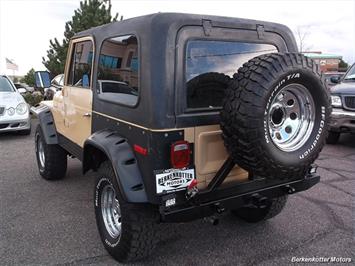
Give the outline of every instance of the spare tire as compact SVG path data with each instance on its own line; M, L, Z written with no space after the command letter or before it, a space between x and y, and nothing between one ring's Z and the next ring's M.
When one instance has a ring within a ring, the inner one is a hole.
M221 127L226 148L236 163L248 171L256 175L274 179L295 178L304 175L309 167L318 156L325 143L327 133L329 117L331 110L329 93L314 61L301 54L291 53L276 53L257 56L243 65L234 76L227 89L221 113Z

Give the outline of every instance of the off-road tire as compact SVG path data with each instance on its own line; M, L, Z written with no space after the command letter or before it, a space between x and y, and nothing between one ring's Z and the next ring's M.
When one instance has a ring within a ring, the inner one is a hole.
M231 211L233 215L234 215L243 220L249 223L255 223L263 221L265 221L274 217L280 213L282 211L286 204L287 200L287 196L284 196L276 198L267 201L269 202L267 204L264 208L252 207L244 207L234 210Z
M67 152L57 144L47 144L44 138L42 130L40 125L38 125L36 130L35 137L35 149L37 162L40 174L44 179L49 180L56 180L64 178L66 174L67 166ZM41 142L43 146L44 158L44 165L41 164L39 152L39 142Z
M104 246L110 255L120 262L136 261L149 256L155 247L158 240L156 236L155 230L157 222L156 216L153 210L148 206L144 204L132 204L125 202L119 189L114 171L110 162L105 160L100 167L96 179L94 193L94 200L96 220L99 233ZM110 185L115 189L116 198L119 203L121 215L121 234L116 238L112 237L107 230L104 221L101 206L101 194L105 185Z
M276 53L257 56L243 65L234 76L227 89L221 114L221 127L226 148L236 163L248 171L256 175L271 179L297 178L305 175L309 167L318 156L325 143L325 139L327 134L329 117L331 109L330 102L330 95L320 74L319 69L315 62L301 54L293 53ZM309 131L309 135L305 142L293 151L285 151L279 148L271 138L268 115L269 109L277 94L290 84L303 87L310 94L314 104L314 123Z
M187 104L188 108L205 108L213 104L213 106L221 106L224 97L225 91L229 84L230 78L222 73L210 72L208 73L204 73L193 78L187 82Z
M340 137L340 132L329 131L328 134L327 138L326 139L326 143L329 144L336 144L338 141Z

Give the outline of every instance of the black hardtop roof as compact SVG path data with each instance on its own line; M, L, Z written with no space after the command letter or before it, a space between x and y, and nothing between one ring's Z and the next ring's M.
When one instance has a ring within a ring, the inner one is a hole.
M149 15L133 18L104 25L78 33L74 38L89 36L93 37L96 51L100 51L103 41L112 37L134 34L137 38L139 43L138 48L140 56L139 88L140 92L137 106L133 108L116 104L108 104L94 95L93 109L99 112L131 122L145 127L158 129L167 128L195 126L197 120L192 116L186 116L186 122L175 118L180 115L183 120L185 116L180 114L181 103L175 101L182 92L183 85L182 81L184 76L182 64L183 60L183 45L178 45L177 40L184 42L184 38L212 38L233 40L247 36L252 40L256 38L258 42L265 42L276 45L282 51L297 52L297 46L292 32L285 26L280 24L253 20L218 16L172 13L158 13ZM217 111L211 115L203 115L198 118L200 124L218 123L219 115ZM99 64L99 56L94 56L94 67ZM93 71L93 83L97 78L97 71Z
M181 13L156 13L148 15L140 16L99 26L77 33L74 38L92 35L100 35L104 32L108 33L112 32L113 33L117 32L117 28L120 28L123 32L125 29L137 31L137 30L141 26L153 28L168 28L174 26L175 30L183 26L190 25L202 25L203 20L207 20L211 21L212 26L218 27L239 28L255 30L257 25L262 25L266 31L272 31L277 32L283 36L286 40L291 37L292 41L294 40L291 32L289 28L283 24L249 19L220 16L193 14Z

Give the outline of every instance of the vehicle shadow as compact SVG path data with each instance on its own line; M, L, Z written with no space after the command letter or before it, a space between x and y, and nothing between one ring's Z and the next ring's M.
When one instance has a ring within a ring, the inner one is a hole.
M0 133L0 141L12 140L17 139L24 139L28 138L28 135L25 135L20 132L19 132L13 131L15 132L6 132ZM32 132L31 133L32 135Z
M353 148L355 148L355 134L347 133L345 134L341 134L338 144L338 145L345 146Z

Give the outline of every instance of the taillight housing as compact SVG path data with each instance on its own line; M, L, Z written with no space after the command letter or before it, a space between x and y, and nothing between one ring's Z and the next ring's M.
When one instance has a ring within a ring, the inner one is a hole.
M171 164L173 168L184 168L190 165L190 147L189 142L185 141L175 141L171 146Z

